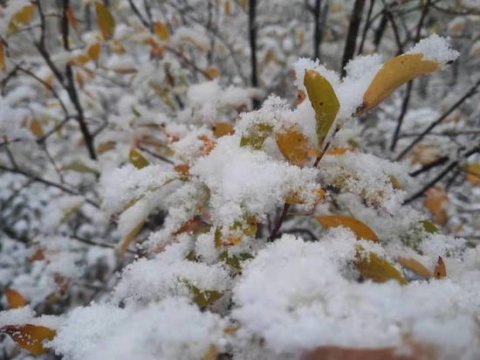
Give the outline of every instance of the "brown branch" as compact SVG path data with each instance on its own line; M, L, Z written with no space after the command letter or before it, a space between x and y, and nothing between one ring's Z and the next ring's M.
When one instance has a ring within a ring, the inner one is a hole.
M354 6L352 12L349 27L345 44L343 57L341 65L341 73L343 78L346 74L345 66L353 57L355 53L356 46L356 42L360 26L363 9L365 4L365 0L355 0Z

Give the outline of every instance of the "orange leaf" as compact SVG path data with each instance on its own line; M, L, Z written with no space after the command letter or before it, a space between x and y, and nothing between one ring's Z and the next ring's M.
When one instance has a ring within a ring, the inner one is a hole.
M99 57L100 57L101 47L100 43L94 43L88 47L87 52L88 56L91 60L98 61Z
M404 54L393 58L384 63L376 75L363 96L363 103L357 112L361 113L366 112L377 105L391 94L396 89L405 83L417 77L434 72L439 68L439 64L435 61L423 60L423 54L419 53L413 54Z
M12 325L6 326L0 329L0 331L5 333L9 335L19 346L27 350L32 354L36 356L47 352L48 350L43 347L43 342L46 340L51 340L56 336L56 331L46 327L35 325L27 324L25 325Z
M36 119L32 119L29 127L32 134L37 137L42 137L44 134L42 126L40 122Z
M6 290L5 288L5 294L7 301L9 310L10 309L16 309L22 307L26 305L26 301L24 297L17 291L16 290L7 288Z
M111 39L113 37L115 30L115 20L108 8L104 5L100 1L95 2L95 6L97 17L97 23L102 35L105 40Z
M170 33L166 24L162 22L155 22L153 26L155 34L162 40L168 40L170 36Z
M439 187L433 187L426 192L426 196L424 200L424 205L429 211L432 215L435 222L440 225L445 225L448 219L446 208L449 202L448 195L443 188Z
M378 243L378 237L372 229L362 222L352 217L340 215L331 215L327 216L319 216L315 219L324 227L328 229L338 227L344 227L348 228L356 235L358 239L364 239L373 241Z
M425 278L429 278L432 277L432 273L422 264L416 260L412 258L400 258L396 261L400 264L405 268L411 271L417 275Z
M356 150L356 148L352 147L341 147L337 148L329 149L326 153L326 155L336 156L341 155L343 155L348 152L355 152Z
M309 142L305 135L301 131L298 127L292 127L284 132L276 133L276 142L278 147L280 151L283 155L290 163L298 166L303 167L308 159L309 153Z
M439 256L437 263L434 270L434 274L436 279L442 279L446 277L447 276L445 263L444 262L442 258L442 257Z
M212 131L213 130L214 137L219 138L227 135L231 135L234 131L233 126L231 123L225 122L218 122L213 125Z
M219 69L217 67L211 66L205 70L205 74L206 74L208 79L211 80L212 80L219 77L220 73Z

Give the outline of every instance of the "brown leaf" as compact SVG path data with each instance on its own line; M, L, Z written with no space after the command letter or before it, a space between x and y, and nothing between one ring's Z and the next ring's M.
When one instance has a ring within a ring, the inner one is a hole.
M466 180L472 185L480 185L480 163L471 163L467 165L467 171Z
M155 33L158 37L159 39L164 40L164 41L169 39L170 35L169 29L168 28L166 24L162 22L156 22L153 24L153 28Z
M67 9L66 14L67 19L69 23L76 32L80 31L79 30L77 19L76 19L73 8L70 5Z
M363 239L370 240L374 242L378 242L378 238L374 231L368 226L362 222L352 217L340 215L329 215L327 216L317 216L316 219L322 226L328 229L338 227L347 227L356 235L358 239Z
M95 6L97 17L97 23L103 38L106 40L110 39L113 37L115 30L115 20L108 8L100 2L96 0Z
M44 134L42 126L40 122L36 119L32 119L29 127L31 132L35 137L39 138L43 136Z
M216 138L219 138L224 136L233 134L234 130L233 124L226 122L218 122L213 125L212 131L213 129L213 133Z
M0 38L0 72L4 72L6 69L5 52L5 47L3 42Z
M56 331L46 327L35 325L27 324L25 325L12 325L6 326L0 329L0 332L3 332L7 334L21 347L25 349L35 356L40 355L49 351L43 347L43 342L47 340L51 340L56 336Z
M26 301L24 297L17 291L13 289L8 288L6 289L5 290L5 295L7 300L8 308L11 309L15 309L20 308L26 305Z
M88 57L92 60L97 61L99 60L101 51L101 44L97 42L89 46L87 50Z
M446 277L447 276L445 263L444 262L442 258L442 257L439 256L437 263L434 270L434 274L436 279L442 279Z
M355 264L362 277L374 281L372 282L382 283L391 280L395 280L404 285L408 283L406 279L403 276L391 263L372 252L370 252L367 254L363 254L363 250L361 248L357 253L355 261Z
M437 186L429 189L426 193L426 196L424 200L424 205L432 215L434 221L438 224L443 226L447 223L448 219L447 209L446 208L449 202L448 195L445 190L441 187Z

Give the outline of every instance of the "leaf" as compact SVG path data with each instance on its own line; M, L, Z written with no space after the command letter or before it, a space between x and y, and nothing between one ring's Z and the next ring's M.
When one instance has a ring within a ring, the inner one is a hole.
M432 214L434 222L440 225L445 225L448 220L448 215L446 209L449 201L448 196L445 190L441 187L437 186L429 189L426 193L426 196L424 200L424 205L429 211Z
M326 152L326 155L334 156L338 156L343 155L349 152L355 152L356 150L356 148L352 146L348 146L350 147L341 147L330 149Z
M111 39L113 37L115 30L115 20L108 8L100 2L95 2L95 6L97 17L97 23L102 35L105 40Z
M340 104L333 88L327 80L317 72L313 70L306 70L304 77L304 84L307 90L308 97L315 112L316 120L316 129L319 146L322 150L326 138L333 124L340 107Z
M213 130L214 137L218 138L229 135L233 134L234 130L233 126L231 123L225 122L218 122L213 125L212 131Z
M218 68L214 66L209 66L205 71L205 72L207 79L212 80L217 78L220 76L220 72Z
M86 165L80 161L76 160L66 165L62 166L61 170L67 171L71 171L81 173L90 173L96 175L98 174L97 170Z
M43 347L43 342L46 340L51 340L56 336L56 331L46 327L35 325L27 324L25 325L12 325L6 326L0 329L0 331L5 333L9 335L19 346L25 349L35 356L40 355L49 351Z
M248 146L256 150L260 150L267 137L271 134L273 130L273 126L268 124L262 123L254 123L247 132L247 135L243 135L240 142L240 147L244 147Z
M170 35L169 29L168 28L166 24L162 22L155 22L153 25L154 32L157 36L160 39L165 41L169 39Z
M99 60L101 51L101 47L100 43L95 43L91 45L90 45L87 50L88 57L92 60L97 61Z
M480 185L480 163L471 163L467 165L466 170L467 170L466 179L471 185ZM0 61L0 71L1 69L1 59ZM1 53L0 56L1 58Z
M0 38L0 72L4 72L6 69L5 51L5 47L3 42Z
M4 290L7 301L8 307L10 309L15 309L20 308L26 305L26 301L24 297L17 291L13 289L7 288Z
M42 137L44 134L42 126L40 122L36 119L32 119L29 126L31 133L38 138Z
M190 168L188 164L179 164L174 167L174 170L178 173L184 176L190 176L190 172L189 174Z
M405 258L401 257L396 261L405 268L411 271L417 275L427 279L432 277L432 273L422 264L418 261L412 258Z
M363 278L371 280L374 282L381 283L391 280L395 280L403 285L407 284L407 280L403 276L391 263L372 252L364 254L362 248L356 253L355 264Z
M223 293L215 290L202 290L197 287L188 281L184 279L184 283L188 288L192 296L194 303L198 305L202 310L215 302L223 296Z
M378 237L372 229L362 222L352 217L340 215L329 215L327 216L317 216L316 219L322 226L328 229L338 227L344 227L348 228L355 234L358 239L363 239L370 240L374 242L378 242Z
M9 23L7 32L7 36L11 35L19 30L21 26L27 25L32 19L35 12L35 6L32 4L25 6L20 10L12 16Z
M206 354L203 356L202 360L217 360L218 357L217 357L219 353L217 347L214 345L210 345L208 350Z
M435 267L434 272L435 279L441 279L446 278L447 274L446 271L446 267L442 257L439 256Z
M422 75L426 75L435 71L439 68L439 64L435 61L423 60L423 54L418 53L414 54L404 54L393 58L384 63L376 75L363 96L363 103L357 112L362 113L368 111L377 105L391 94L395 90L402 85Z
M76 32L78 32L79 31L78 22L75 16L73 8L70 5L67 9L66 14L67 19L69 23Z
M142 221L136 225L121 241L118 250L118 255L123 256L132 242L134 241L136 237L143 227L144 223L144 221Z
M112 150L115 149L116 145L116 142L112 141L108 141L98 145L96 151L98 155L100 155L107 152Z
M149 162L145 158L137 149L133 148L130 151L129 156L129 160L137 169L141 169L149 165Z
M309 152L310 144L308 139L301 131L298 127L294 126L287 130L276 134L276 142L279 149L282 154L291 164L303 167L307 161L309 157Z
M420 221L420 222L424 229L427 233L434 234L439 232L438 228L430 221L428 220L422 220L424 221Z

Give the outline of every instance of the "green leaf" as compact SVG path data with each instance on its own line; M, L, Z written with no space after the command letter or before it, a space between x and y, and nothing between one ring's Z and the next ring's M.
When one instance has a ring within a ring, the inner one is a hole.
M428 220L427 220L420 221L420 222L426 232L431 234L435 234L439 232L438 228L430 221Z
M141 169L149 165L149 163L145 158L139 151L134 148L133 147L130 151L129 155L129 159L132 164L138 169Z
M186 280L183 280L183 282L188 288L193 298L194 303L198 305L202 309L207 307L215 302L223 296L223 293L215 290L202 290L197 287Z
M317 72L313 70L306 70L304 77L304 84L307 91L308 97L315 112L316 120L316 129L318 141L320 149L323 149L324 142L334 122L340 107L340 104L333 88L327 80Z
M80 173L90 173L96 175L98 174L97 170L94 169L84 164L80 161L76 160L64 166L61 169L65 171L72 171Z
M248 130L246 135L242 136L240 143L240 147L250 147L256 150L260 150L262 147L264 142L268 136L272 134L273 130L273 126L268 124L262 123L256 123L251 126Z

